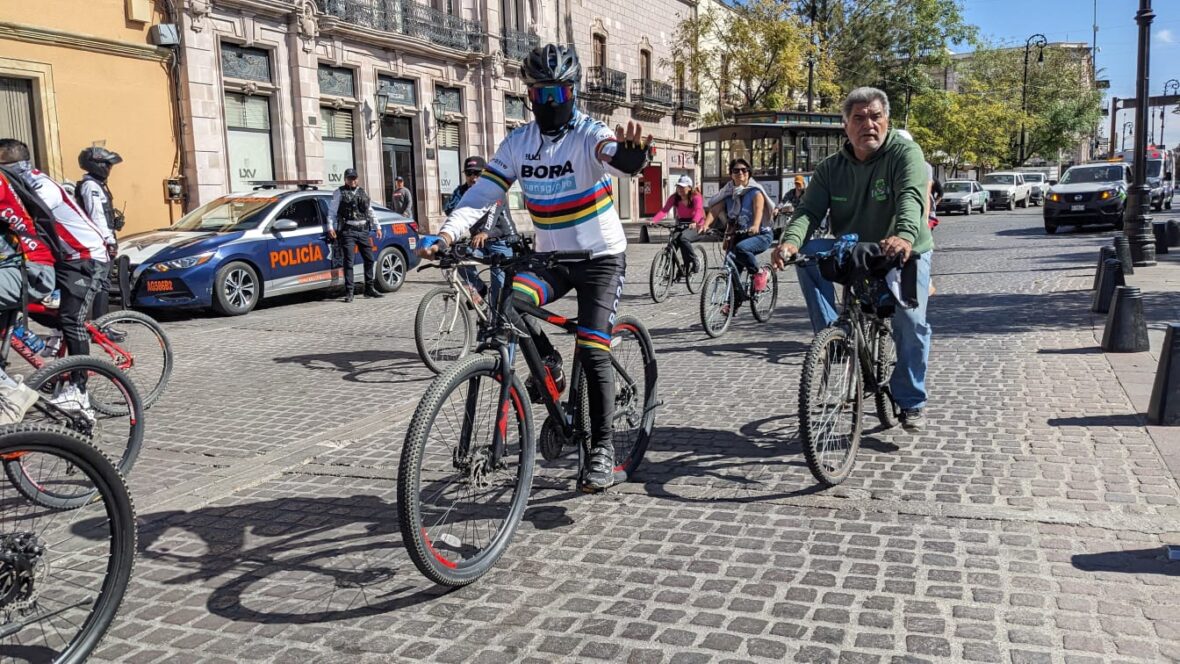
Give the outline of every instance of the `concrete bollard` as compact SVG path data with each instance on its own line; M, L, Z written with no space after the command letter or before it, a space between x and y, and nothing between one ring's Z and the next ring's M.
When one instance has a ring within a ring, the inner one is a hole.
M1156 254L1168 254L1168 249L1166 230L1166 224L1162 221L1155 221L1152 225L1152 229L1155 241Z
M1124 276L1134 274L1129 239L1120 233L1115 236L1114 241L1114 246L1116 250L1116 254L1121 264Z
M1169 323L1165 335L1164 345L1161 350L1148 411L1148 424L1169 426L1180 425L1180 323Z
M1105 314L1109 311L1116 287L1126 285L1125 278L1122 272L1121 262L1116 259L1108 259L1104 266L1101 283L1094 293L1091 312Z
M1116 259L1114 247L1104 246L1100 248L1100 253L1093 284L1091 290L1096 290L1099 286L1106 259Z
M648 229L647 224L643 223L640 227L638 235L638 242L644 244L649 243L650 241Z
M1180 220L1172 219L1166 220L1166 229L1167 239L1169 247L1180 247Z
M1143 310L1142 292L1138 287L1120 286L1116 290L1107 319L1101 346L1104 352L1122 353L1145 352L1149 350L1148 332Z

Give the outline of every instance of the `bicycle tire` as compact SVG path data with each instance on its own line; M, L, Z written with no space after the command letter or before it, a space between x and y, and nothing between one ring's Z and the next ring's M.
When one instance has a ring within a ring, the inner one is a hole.
M689 292L694 294L701 291L705 282L707 274L708 264L707 254L700 246L694 245L693 248L696 258L698 266L697 272L689 275L686 279L686 286Z
M700 319L707 335L712 338L717 338L724 334L730 324L735 311L733 291L729 282L730 276L728 270L722 269L708 276L701 291L700 310ZM723 308L728 305L728 309Z
M42 399L53 394L57 385L67 380L74 371L86 371L88 375L88 389L94 409L111 418L128 418L127 437L116 431L110 436L104 435L97 416L88 428L89 418L73 413L36 406L26 414L26 418L44 418L38 423L62 425L86 438L98 449L114 460L117 469L124 475L129 474L142 448L145 426L142 403L134 384L123 372L110 363L88 355L78 355L64 358L50 362L25 380L28 387L42 393ZM92 492L61 494L46 490L35 481L19 461L5 461L4 468L6 474L22 495L46 507L57 509L73 509L87 503L93 496ZM100 409L93 384L97 377L109 378L116 391L122 393L128 409L113 408L109 403Z
M416 349L423 363L435 374L441 373L450 365L463 358L470 352L475 335L474 324L471 313L452 287L436 287L427 293L420 302L415 313L414 333ZM441 297L444 303L443 318L440 322L438 333L429 336L426 328L428 311L436 299ZM431 349L431 340L435 337L439 338L448 337L456 332L456 327L461 328L462 337L446 348L454 348L454 355L440 353L437 341ZM445 323L449 312L453 312L455 318L449 323ZM444 323L448 329L443 330Z
M896 346L891 333L891 325L887 319L872 326L876 337L874 357L876 364L873 369L876 374L876 383L878 387L874 395L874 403L877 416L882 426L887 429L896 427L899 423L899 419L895 410L894 403L888 388L888 384L896 364Z
M613 422L613 440L615 451L615 470L626 472L629 477L638 469L642 462L649 443L654 423L658 384L658 371L652 339L645 326L636 318L624 315L617 320L612 333L612 366L615 376L615 406ZM633 339L637 349L639 362L642 366L642 385L635 374L633 363L628 361L633 355L627 348L632 345L628 339ZM627 381L620 373L621 365L631 380ZM627 423L627 429L620 430L619 422ZM636 392L642 388L642 395Z
M94 485L96 499L89 504L98 509L100 501L109 527L109 546L100 588L94 601L77 603L71 606L61 603L60 591L53 593L59 605L41 620L60 618L69 610L90 604L85 619L78 622L63 620L78 631L70 638L62 638L64 645L50 657L54 662L83 663L102 640L118 612L134 568L136 553L136 526L134 505L125 481L108 458L78 434L62 428L40 424L17 424L0 427L0 458L19 453L25 455L51 455L60 459ZM47 644L33 647L28 637L50 639L51 635L62 636L59 629L26 631L8 623L14 612L0 611L0 653L23 647L39 653L33 659L42 658L54 649ZM51 583L54 573L81 573L80 552L69 551L71 564L67 566L46 563L46 572L37 579L40 584ZM20 527L28 527L35 514L21 511L20 518L0 518L0 539L15 534ZM90 541L101 526L88 519L81 521L76 519L67 525L70 532L82 524L86 524L86 534L74 534ZM7 497L0 486L0 514L19 508L15 497ZM69 585L69 592L78 593L76 575L63 581ZM46 544L43 555L54 553L62 543ZM42 541L53 532L47 525L38 530Z
M649 271L649 290L652 300L656 303L661 303L667 299L671 290L675 266L675 261L672 256L670 248L667 246L654 256Z
M519 378L513 375L514 407L508 410L515 413L520 444L517 469L507 515L486 546L480 547L473 555L457 561L447 557L435 545L435 541L457 550L464 544L461 539L456 545L453 534L435 531L434 538L428 533L422 500L422 467L425 453L440 412L450 395L475 379L491 379L498 394L501 371L499 357L475 355L462 360L434 379L416 409L407 432L399 465L397 507L402 539L411 559L422 574L437 584L454 587L466 585L477 580L490 570L506 550L523 516L530 492L536 453L529 402ZM457 512L453 501L443 516ZM442 455L443 459L454 458L453 448L450 455Z
M855 346L846 329L837 325L822 329L812 341L804 360L801 373L798 414L804 453L809 468L817 481L826 486L835 486L844 481L851 472L859 445L862 425L863 393L860 368ZM828 364L828 359L834 355L839 359L841 349L847 366L840 382L852 381L851 387L841 387L842 395L835 395L841 411L848 400L847 392L852 391L851 408L852 421L843 457L837 464L829 464L828 441L831 433L828 429L841 414L839 410L833 415L827 415L827 407L834 405L826 387L831 382L825 378L825 368ZM823 389L820 395L812 395L815 387Z
M759 322L763 323L768 321L772 315L776 305L779 291L777 271L770 269L768 264L762 264L759 269L769 269L768 286L767 290L750 298L750 309L755 319Z
M108 313L92 321L93 325L105 334L108 329L120 325L140 325L146 327L155 338L162 356L159 376L149 387L148 380L142 381L145 387L140 394L145 409L150 408L162 395L170 379L173 368L173 352L169 338L157 321L145 314L132 310L122 310ZM125 340L114 345L129 352L130 357L121 359L130 361L131 366L124 371L134 378L155 372L136 372L137 365L143 369L145 359L150 355L154 356L155 352L150 346L141 353L129 347ZM123 369L120 358L108 348L103 347L115 365ZM92 339L92 347L96 342Z

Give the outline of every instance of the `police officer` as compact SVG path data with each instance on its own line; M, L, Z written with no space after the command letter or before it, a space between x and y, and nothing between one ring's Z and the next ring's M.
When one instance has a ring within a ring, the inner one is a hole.
M358 177L355 168L347 168L344 174L345 183L334 192L329 209L327 233L329 239L337 241L343 263L345 287L345 302L352 302L354 295L354 278L353 273L354 251L359 250L364 264L365 296L372 298L384 297L374 286L375 260L369 232L375 229L379 241L383 233L373 214L367 192L357 184Z
M113 197L107 184L112 167L123 161L120 155L104 147L95 146L83 149L79 154L78 159L79 166L85 173L74 191L75 199L93 222L110 230L112 240L124 224L123 214L113 206ZM109 297L108 293L111 263L107 262L102 275L95 275L102 282L95 296L91 311L92 318L97 318L107 313L109 309ZM115 256L116 246L113 242L107 245L112 261ZM122 337L122 332L116 332L116 337ZM115 338L116 343L122 338Z

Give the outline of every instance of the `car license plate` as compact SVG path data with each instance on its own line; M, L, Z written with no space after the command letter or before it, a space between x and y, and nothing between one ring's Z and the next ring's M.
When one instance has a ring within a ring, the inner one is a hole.
M152 280L147 282L147 290L150 292L167 292L173 290L173 282L170 280Z
M1079 212L1085 210L1085 205L1080 204L1070 205L1070 210L1073 212Z

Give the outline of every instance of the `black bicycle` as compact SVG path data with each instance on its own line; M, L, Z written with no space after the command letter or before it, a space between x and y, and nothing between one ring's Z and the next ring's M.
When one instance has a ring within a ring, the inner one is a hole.
M537 445L529 397L515 370L518 351L522 352L548 416L540 432L542 456L556 460L567 447L578 450L580 478L589 457L590 431L587 379L576 360L572 367L569 397L562 403L560 389L551 378L523 319L525 315L575 334L577 321L513 299L511 288L503 288L494 309L488 335L474 354L459 361L433 380L412 417L400 462L398 481L398 512L403 540L416 567L433 582L450 586L468 585L489 571L506 549L522 517L530 493ZM631 474L639 467L649 442L656 408L657 369L652 342L646 328L632 316L619 316L615 323L610 343L615 379L614 439L616 472ZM589 259L589 252L558 252L481 260L504 268L508 285L515 274Z
M772 314L778 298L778 275L766 262L760 262L760 267L767 275L765 290L759 291L754 288L754 277L738 267L733 248L741 235L730 225L726 229L722 245L725 251L722 265L710 274L701 290L700 309L701 324L710 338L718 338L726 332L739 307L738 300L748 301L755 320L761 323L768 321Z
M685 266L677 240L691 225L686 223L661 222L654 225L670 230L670 236L665 246L653 258L649 274L649 286L650 294L654 302L659 303L667 299L673 284L682 280L691 294L699 292L704 282L708 263L706 254L701 247L694 245L693 249L697 262L696 271L690 270L690 266Z
M878 419L885 429L897 426L899 412L888 386L896 363L896 351L890 319L896 305L881 276L857 270L846 271L839 279L843 286L842 310L836 321L815 335L803 362L798 411L804 451L809 468L818 481L827 486L837 485L847 478L854 464L861 437L864 394L872 395ZM809 256L798 254L787 264L806 265L829 261L830 267L839 259L834 252ZM829 273L841 272L834 265Z

